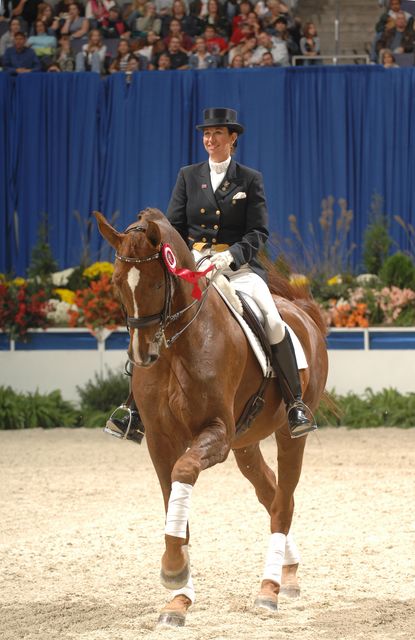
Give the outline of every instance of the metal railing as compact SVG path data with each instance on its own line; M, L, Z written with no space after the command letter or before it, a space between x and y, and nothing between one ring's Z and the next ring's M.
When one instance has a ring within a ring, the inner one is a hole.
M343 55L331 54L331 55L307 56L293 56L292 61L292 66L298 66L297 63L299 61L307 61L312 63L315 61L331 60L333 65L342 64L348 64L353 62L356 64L369 64L370 60L368 55L366 54ZM311 64L309 65L303 65L306 66L318 66Z

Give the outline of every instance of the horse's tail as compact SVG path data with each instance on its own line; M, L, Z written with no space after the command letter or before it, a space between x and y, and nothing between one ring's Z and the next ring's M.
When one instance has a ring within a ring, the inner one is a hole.
M266 268L268 276L268 283L271 293L291 301L306 312L309 317L313 320L319 329L323 336L327 336L327 328L321 311L319 306L312 297L308 287L305 285L300 285L292 283L280 272L270 260L262 258L262 261Z

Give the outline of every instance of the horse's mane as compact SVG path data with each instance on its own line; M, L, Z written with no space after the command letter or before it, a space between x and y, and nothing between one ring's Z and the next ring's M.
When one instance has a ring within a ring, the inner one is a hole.
M319 307L311 295L310 291L306 285L299 285L291 283L276 267L268 258L260 257L267 271L268 277L268 285L271 293L291 301L306 312L313 320L321 332L324 337L327 333L327 327Z

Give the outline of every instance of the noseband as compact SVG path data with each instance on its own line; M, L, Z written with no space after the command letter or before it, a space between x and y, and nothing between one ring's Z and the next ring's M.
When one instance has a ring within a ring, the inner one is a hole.
M156 324L160 325L159 329L155 335L155 342L159 345L162 341L166 348L170 347L177 339L190 325L196 318L203 305L209 285L203 292L201 301L195 300L189 305L183 309L172 315L171 312L173 285L173 276L167 268L163 260L161 260L165 278L165 291L166 291L163 308L161 312L147 316L137 317L132 317L127 315L127 328L140 329L148 327ZM200 304L195 314L188 324L170 338L166 340L165 333L165 329L172 323L181 317L183 314L197 303ZM143 258L124 256L120 255L116 252L115 258L122 262L136 264L142 264L154 261L159 259L161 255L161 250L149 256ZM139 225L128 229L124 233L137 232L145 232L146 228Z

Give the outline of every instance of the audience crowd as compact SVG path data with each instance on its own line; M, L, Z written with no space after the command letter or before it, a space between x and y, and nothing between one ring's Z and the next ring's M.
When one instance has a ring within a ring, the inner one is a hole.
M305 55L304 64L319 64L320 45L315 26L311 22L303 25L292 14L291 8L295 3L276 0L173 0L130 0L119 5L112 0L90 0L74 2L70 0L4 0L4 9L0 19L0 65L5 72L16 74L34 71L88 71L106 74L120 71L205 69L223 67L241 68L252 67L289 66L294 55Z
M304 56L297 64L310 65L320 64L320 42L315 25L311 22L303 24L291 11L296 1L262 0L126 0L118 0L119 5L113 0L52 0L45 2L38 0L3 0L0 12L0 68L13 75L35 71L88 71L105 74L121 71L206 69L222 67L238 68L253 67L289 66L294 56ZM401 0L377 0L384 10L375 27L375 35L370 52L371 61L389 68L397 66L396 54L415 53L415 24L413 15L402 9Z

